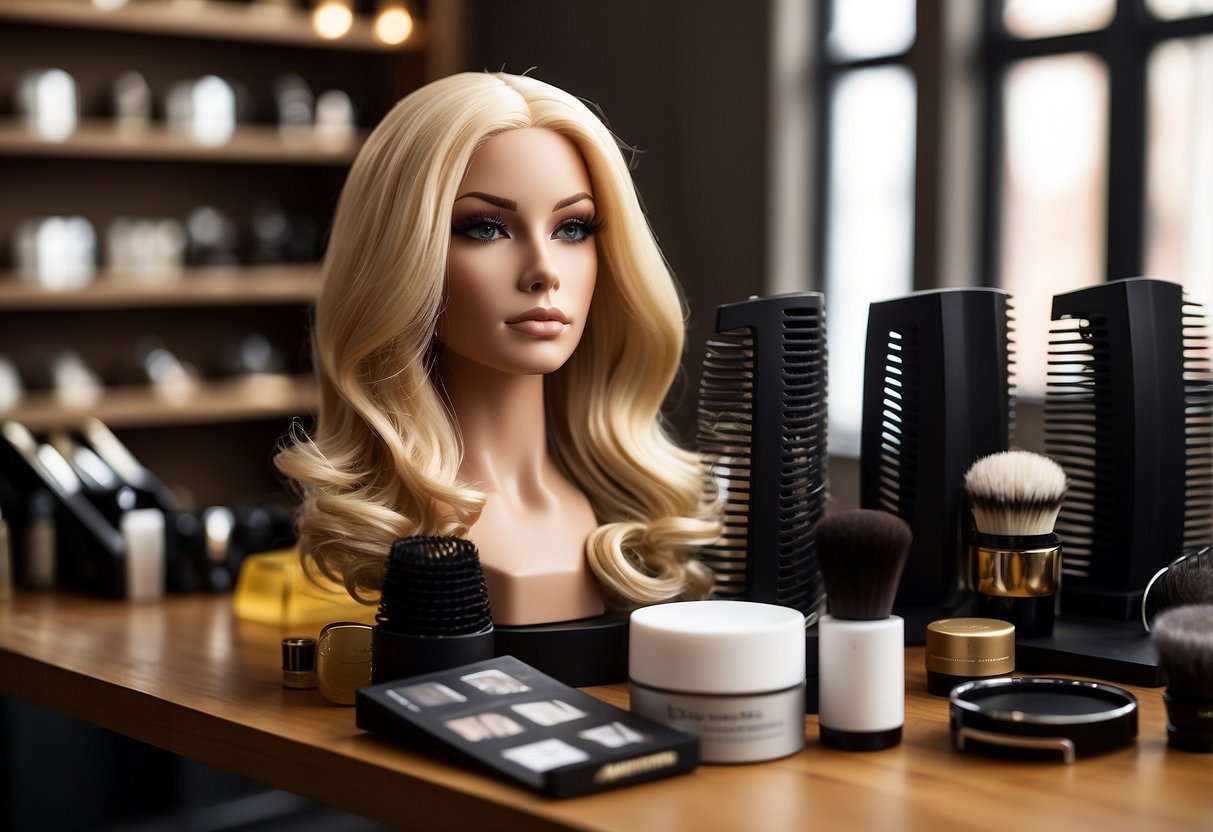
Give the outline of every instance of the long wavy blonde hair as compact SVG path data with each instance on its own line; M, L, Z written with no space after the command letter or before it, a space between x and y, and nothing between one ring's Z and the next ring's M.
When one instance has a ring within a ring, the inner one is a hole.
M565 366L544 378L548 445L558 467L587 494L600 525L587 540L587 560L613 603L624 606L706 596L712 585L711 572L694 558L694 548L714 541L720 530L698 458L671 442L664 430L659 410L683 357L684 318L681 296L645 218L620 146L605 125L578 99L534 78L497 73L462 73L430 83L400 101L373 132L355 161L338 203L315 311L313 353L322 402L312 437L297 426L274 462L299 487L303 500L298 516L301 550L323 575L343 583L361 601L378 589L391 541L416 534L465 536L480 514L486 497L457 478L463 451L456 425L435 382L440 356L434 332L442 309L452 210L457 188L477 148L500 131L531 127L549 128L573 141L587 165L603 230L597 235L599 280L581 344Z

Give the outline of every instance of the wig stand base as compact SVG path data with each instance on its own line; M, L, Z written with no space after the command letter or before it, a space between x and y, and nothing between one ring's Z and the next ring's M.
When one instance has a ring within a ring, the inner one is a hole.
M1030 672L1063 673L1147 687L1158 687L1164 684L1158 658L1151 639L1139 623L1076 616L1064 614L1057 615L1052 635L1038 638L1020 638L1016 639L1017 669Z
M495 626L495 652L497 656L512 656L571 687L580 687L621 683L628 680L628 616L609 613L598 617L557 623L525 626Z

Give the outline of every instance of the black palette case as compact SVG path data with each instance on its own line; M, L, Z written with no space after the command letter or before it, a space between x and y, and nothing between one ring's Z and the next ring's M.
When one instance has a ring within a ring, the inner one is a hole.
M443 671L361 688L357 691L356 725L436 756L496 773L549 796L568 797L684 773L698 766L699 738L630 714L559 682L509 655Z

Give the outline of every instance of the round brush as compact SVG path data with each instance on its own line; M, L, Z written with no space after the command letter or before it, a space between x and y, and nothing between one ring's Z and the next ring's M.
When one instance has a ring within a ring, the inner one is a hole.
M477 549L469 540L453 537L413 536L394 541L385 567L377 623L372 633L372 682L378 683L454 667L493 657L493 631L486 584Z
M1027 451L1007 451L984 457L973 464L965 476L965 486L976 528L970 547L970 572L978 616L1004 620L1015 625L1018 636L1038 637L1053 633L1055 595L1059 587L1061 571L1061 540L1053 529L1068 485L1066 475L1057 463L1045 456Z
M1189 604L1213 604L1213 555L1208 545L1186 552L1154 575L1148 583L1142 598L1142 623L1146 633L1150 632L1155 618L1165 610Z
M1168 745L1174 748L1196 752L1213 753L1213 604L1198 604L1174 608L1161 613L1154 623L1153 638L1166 679L1164 698L1168 716Z
M819 621L820 739L824 745L851 750L878 750L900 743L904 716L904 620L890 614L912 540L911 528L898 517L878 510L856 509L829 515L820 521L815 530L816 546L831 612Z

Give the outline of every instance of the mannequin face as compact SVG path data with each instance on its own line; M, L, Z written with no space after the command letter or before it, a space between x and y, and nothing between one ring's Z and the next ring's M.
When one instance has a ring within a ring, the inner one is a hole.
M446 349L444 361L467 362L508 374L527 375L552 373L569 359L581 339L592 298L597 272L595 205L586 165L572 141L546 128L514 129L494 136L475 153L460 185L452 212L446 289L447 303L438 323L438 334Z

